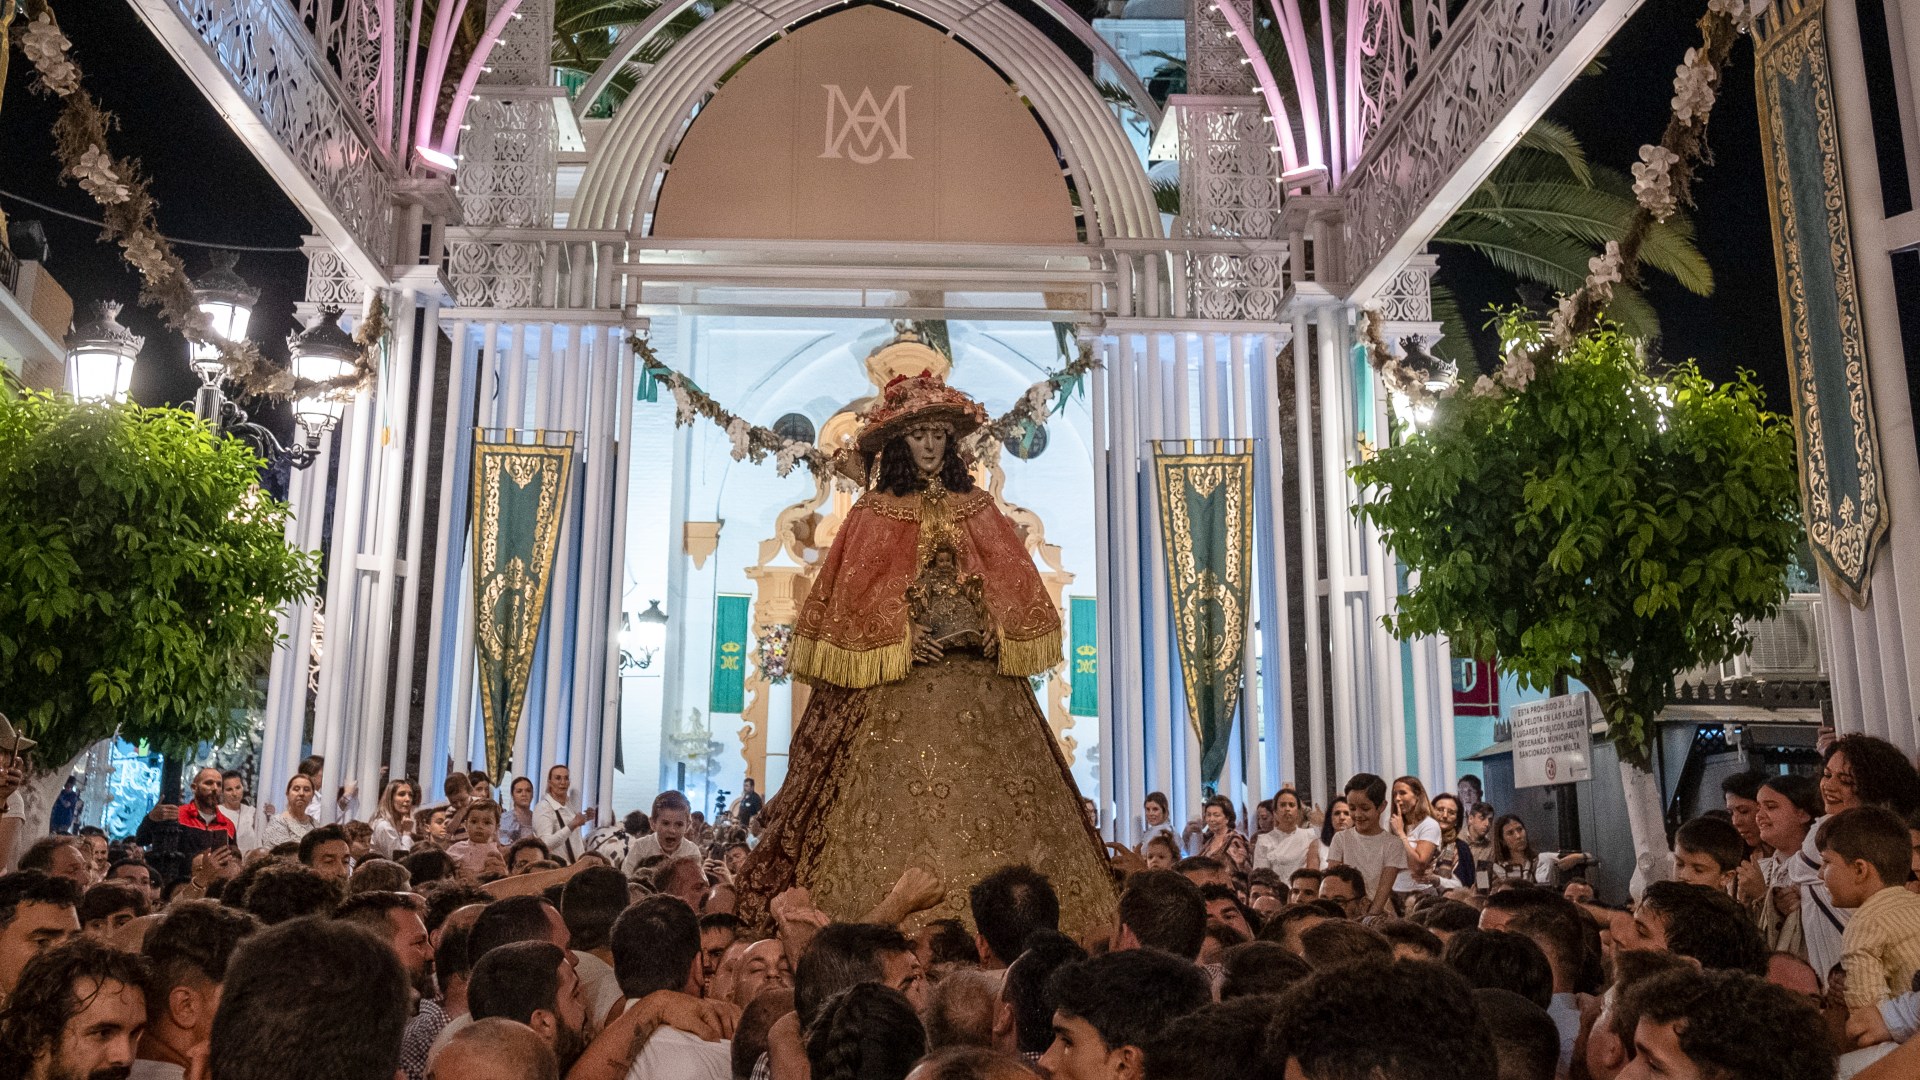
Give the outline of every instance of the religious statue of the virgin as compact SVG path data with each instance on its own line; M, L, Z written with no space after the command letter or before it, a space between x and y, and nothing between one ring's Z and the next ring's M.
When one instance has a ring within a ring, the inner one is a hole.
M1075 933L1104 928L1114 915L1115 893L1104 852L1029 681L1061 661L1061 622L1015 526L975 482L960 453L960 442L986 422L983 407L930 372L894 378L865 415L853 453L867 486L845 519L802 606L790 655L791 671L813 689L792 739L788 777L766 810L768 825L743 874L742 914L761 912L772 896L794 884L809 888L815 906L838 919L857 919L877 906L906 869L934 872L946 890L946 901L922 917L969 919L969 886L1003 866L1024 862L1048 875L1062 902L1062 928Z

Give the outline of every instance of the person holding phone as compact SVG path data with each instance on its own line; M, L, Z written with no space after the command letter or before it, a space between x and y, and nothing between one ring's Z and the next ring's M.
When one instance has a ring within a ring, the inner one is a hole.
M571 865L583 849L577 829L595 820L596 808L588 807L577 813L571 811L567 802L570 789L570 775L567 765L557 764L550 767L547 774L546 793L542 799L537 816L537 834L555 858Z
M37 745L36 741L24 737L13 727L4 714L0 714L0 803L5 805L0 812L0 873L10 873L16 869L19 854L26 847L19 841L26 815L24 798L19 790L24 786L27 763L26 752Z
M193 799L184 805L160 804L153 809L139 828L136 839L146 850L146 863L166 882L187 880L194 869L194 857L213 848L232 846L236 840L236 826L219 810L223 779L220 769L203 767L196 772L192 785Z

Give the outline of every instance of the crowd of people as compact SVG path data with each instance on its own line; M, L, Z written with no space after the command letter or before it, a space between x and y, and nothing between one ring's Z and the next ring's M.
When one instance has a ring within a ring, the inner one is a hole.
M157 808L131 838L82 829L16 840L17 868L0 876L0 1080L1007 1080L1043 1076L1064 1080L1531 1080L1671 1077L1707 1080L1890 1080L1920 1076L1920 775L1894 746L1856 734L1828 746L1820 776L1740 774L1725 781L1723 807L1675 831L1673 876L1628 899L1597 896L1582 853L1537 851L1522 821L1485 804L1477 778L1432 797L1416 778L1355 775L1324 811L1288 787L1248 812L1215 798L1180 832L1164 795L1148 796L1139 848L1112 847L1121 893L1114 925L1079 941L1060 932L1060 901L1042 866L1009 865L974 883L948 883L917 867L858 922L830 918L802 888L774 897L764 926L739 918L733 881L756 842L761 800L752 794L710 825L672 790L615 826L593 829L593 810L575 811L566 769L507 781L501 802L487 776L454 776L434 806L407 780L385 784L371 820L356 820L354 792L324 787L324 763L310 759L285 789L285 809L247 805L244 777L201 769L184 804ZM928 918L952 888L963 888L969 920ZM0 794L13 796L19 772L0 759Z

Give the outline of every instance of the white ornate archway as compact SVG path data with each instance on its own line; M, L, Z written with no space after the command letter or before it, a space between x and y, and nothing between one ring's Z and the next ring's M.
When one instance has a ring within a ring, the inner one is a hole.
M1082 200L1089 242L1105 237L1158 238L1163 234L1150 183L1124 131L1090 80L1031 24L1003 6L956 0L911 0L895 5L937 24L974 47L1013 81L1057 139ZM666 155L684 134L694 108L730 68L759 45L796 22L830 8L816 0L777 0L764 5L733 4L686 37L645 79L614 119L581 182L568 225L573 229L616 230L642 235L647 211L652 207Z

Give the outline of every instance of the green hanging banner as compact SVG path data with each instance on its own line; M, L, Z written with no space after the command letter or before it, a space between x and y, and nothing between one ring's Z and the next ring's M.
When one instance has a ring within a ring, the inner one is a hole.
M744 681L750 596L741 594L720 594L716 600L714 654L709 709L711 714L740 714L744 707Z
M1249 444L1239 441L1212 443L1177 442L1155 445L1160 524L1174 627L1190 720L1201 749L1201 780L1208 785L1218 780L1225 762L1232 720L1242 692L1243 656L1251 601L1254 458ZM1218 452L1193 452L1206 447Z
M1070 597L1070 621L1071 691L1069 713L1074 716L1094 717L1098 715L1098 679L1097 600L1089 597Z
M492 776L506 776L525 700L533 657L545 611L555 554L566 508L574 454L572 432L524 431L491 432L475 429L472 506L476 660L479 672L487 769Z
M1873 557L1889 526L1850 231L1847 196L1825 31L1824 0L1790 0L1765 13L1753 26L1760 125L1796 429L1802 506L1807 538L1831 585L1858 607L1865 607Z

